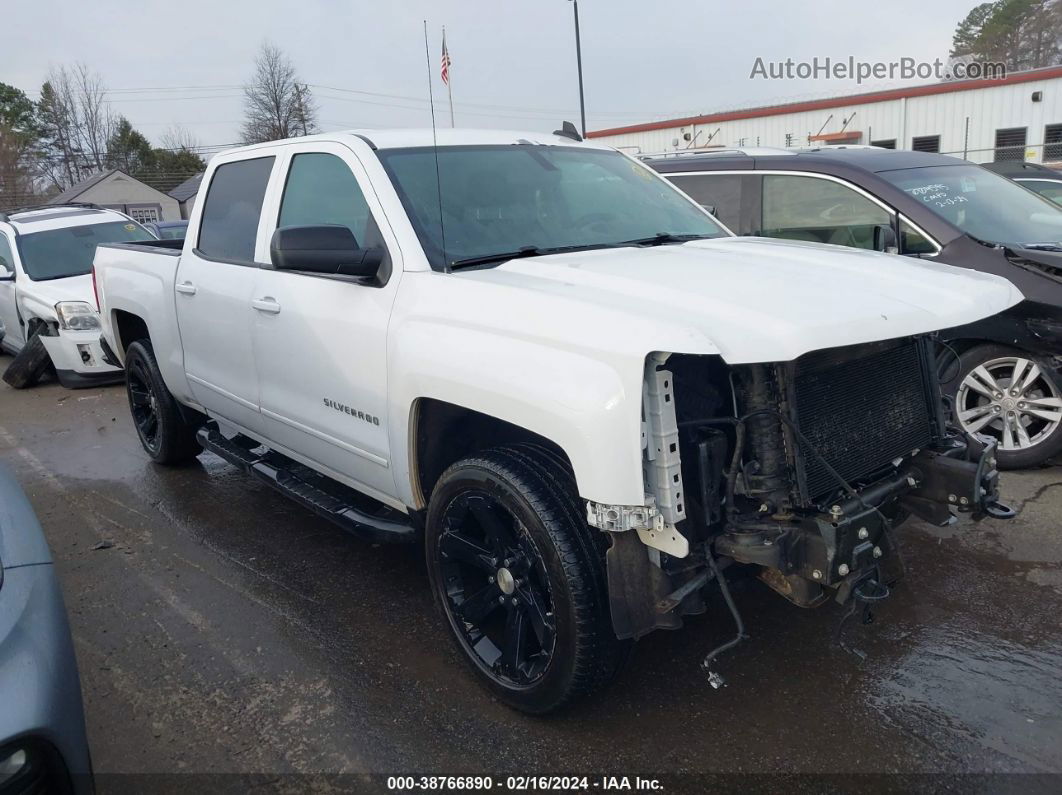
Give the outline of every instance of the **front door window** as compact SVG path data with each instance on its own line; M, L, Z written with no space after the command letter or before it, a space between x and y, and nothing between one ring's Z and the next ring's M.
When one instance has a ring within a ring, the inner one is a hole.
M763 209L761 234L770 237L817 242L867 249L874 249L874 230L876 226L892 226L892 214L871 200L843 184L823 178L797 175L765 175L763 185Z

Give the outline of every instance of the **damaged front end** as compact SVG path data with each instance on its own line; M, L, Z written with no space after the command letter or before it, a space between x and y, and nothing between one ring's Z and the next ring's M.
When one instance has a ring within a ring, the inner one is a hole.
M656 354L647 360L643 396L643 462L647 495L645 506L609 506L589 503L589 523L612 535L607 557L613 624L619 638L637 638L655 629L680 627L683 616L703 611L702 589L718 580L741 628L740 617L725 586L722 570L737 563L756 567L759 579L797 606L814 607L833 599L839 602L880 600L903 572L894 529L912 515L938 525L952 524L958 514L1007 518L1014 514L998 502L998 474L993 446L969 449L960 433L946 427L929 339L918 337L813 352L790 362L729 366L718 357Z

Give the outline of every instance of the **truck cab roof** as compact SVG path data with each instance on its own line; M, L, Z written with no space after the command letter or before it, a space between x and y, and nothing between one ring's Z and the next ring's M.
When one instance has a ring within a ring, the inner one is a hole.
M355 129L275 141L227 150L225 156L298 143L303 144L317 140L330 141L358 139L375 150L429 147L436 145L440 147L529 144L569 146L577 146L594 149L613 149L607 145L584 140L579 140L566 134L523 131L454 128L407 128L403 129Z

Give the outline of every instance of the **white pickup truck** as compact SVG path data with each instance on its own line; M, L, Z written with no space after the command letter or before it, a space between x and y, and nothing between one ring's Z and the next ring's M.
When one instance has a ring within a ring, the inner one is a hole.
M568 127L552 135L477 131L373 131L327 134L231 150L212 159L184 241L100 246L94 272L106 346L125 365L131 413L144 448L156 463L183 462L207 448L355 533L377 540L425 543L432 590L462 655L499 698L525 711L545 712L600 686L615 673L631 640L705 609L703 599L717 582L740 626L722 571L739 563L798 606L872 601L887 594L897 526L911 513L945 524L958 512L1001 515L992 447L970 452L942 417L931 332L993 315L1021 299L1004 279L938 264L812 244L734 237L693 201L642 164L612 149L584 142Z

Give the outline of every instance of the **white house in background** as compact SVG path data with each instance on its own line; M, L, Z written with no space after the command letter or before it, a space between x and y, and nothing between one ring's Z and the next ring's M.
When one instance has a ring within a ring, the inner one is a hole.
M72 202L85 202L120 211L141 222L182 220L179 203L170 196L148 185L118 169L112 169L92 176L76 184L49 200L49 204L60 204Z
M589 132L588 137L634 153L661 152L695 148L702 149L767 146L778 147L801 147L831 144L871 144L884 147L952 154L978 163L999 160L1022 160L1062 164L1062 65L1010 74L1005 78L946 82L777 105L727 111L677 119L657 121Z
M176 200L179 204L182 219L188 219L195 202L204 173L200 173L190 178L173 189L169 192L169 196Z

